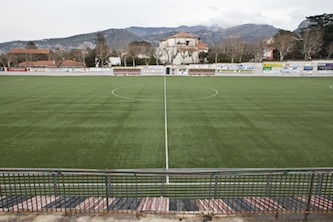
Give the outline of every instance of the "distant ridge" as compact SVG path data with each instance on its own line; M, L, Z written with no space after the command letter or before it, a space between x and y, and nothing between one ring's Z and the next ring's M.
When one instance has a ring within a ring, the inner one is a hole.
M118 49L122 48L130 42L137 40L143 40L152 43L152 45L157 46L160 39L173 35L179 32L187 32L192 34L203 40L203 41L211 46L219 43L230 36L237 36L247 41L249 41L266 37L271 37L277 33L278 29L269 25L246 24L228 28L222 28L215 26L210 27L201 25L195 26L164 27L135 27L135 26L123 29L109 29L101 32L103 33L108 43L114 49ZM59 48L72 49L79 48L84 49L88 47L90 48L94 48L96 31L92 33L80 34L64 38L54 38L39 40L32 40L39 48L52 49ZM29 41L12 41L10 42L0 43L0 52L4 53L8 51L12 48L21 48L25 47Z

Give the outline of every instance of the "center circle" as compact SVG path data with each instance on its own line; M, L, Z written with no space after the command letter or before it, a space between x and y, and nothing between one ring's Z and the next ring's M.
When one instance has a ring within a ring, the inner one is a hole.
M168 85L166 92L167 96L167 101L189 101L209 99L218 95L218 90L208 87L201 86L195 87L188 85ZM116 97L129 100L158 102L164 100L164 94L163 89L145 85L131 85L117 88L112 90L111 94Z

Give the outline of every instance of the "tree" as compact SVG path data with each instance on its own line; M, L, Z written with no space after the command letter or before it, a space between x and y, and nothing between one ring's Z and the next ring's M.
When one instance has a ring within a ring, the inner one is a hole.
M243 41L239 43L237 47L239 49L237 49L239 53L238 55L239 57L239 61L237 62L241 63L242 61L243 56L244 56L246 51L248 47L246 43Z
M0 54L0 60L2 67L6 68L4 67L6 67L7 59L6 55L4 54Z
M96 57L98 61L100 66L103 67L105 66L105 62L108 57L110 56L111 52L112 51L108 45L104 36L101 32L97 32L95 36L96 46L95 48L96 52Z
M85 63L87 67L95 67L96 63L95 65L95 60L97 56L96 54L96 50L94 49L89 49L88 52L85 57Z
M192 63L194 63L197 61L194 61L194 52L197 51L197 48L188 46L180 46L182 47L178 47L178 49L179 53L182 58L183 59L182 64L185 64L185 60L188 56L189 57L192 59Z
M222 49L221 43L220 45L216 45L210 48L209 49L207 54L207 58L210 63L217 63L219 62L218 58L221 53Z
M333 53L333 41L331 41L326 48L327 55L327 59L329 59Z
M321 46L323 45L323 31L319 29L306 29L302 34L302 41L303 43L302 52L304 55L304 60L307 60L312 57L311 56L312 54L317 53L321 50Z
M133 66L135 66L135 60L137 60L140 64L144 59L145 64L148 65L151 57L152 57L153 49L150 43L143 41L135 41L128 44L127 49L128 55L132 57L133 62Z
M117 52L118 52L118 56L122 59L123 64L126 68L127 64L127 58L129 55L129 47L128 49L129 42L126 40L124 39L120 41L119 46Z
M306 18L310 21L310 25L306 28L309 29L318 29L322 31L323 33L323 42L320 53L318 54L322 57L326 57L328 56L327 52L327 48L329 47L330 42L332 42L333 40L333 14L321 14L323 15L320 15L310 16Z
M200 52L198 56L199 56L199 59L200 63L205 63L206 62L207 54L209 53L204 52Z
M253 56L253 60L256 62L262 62L264 53L265 53L265 41L262 39L258 39L248 44L247 51L249 54Z
M51 55L51 59L55 62L57 68L61 67L62 63L66 58L64 57L66 57L66 53L67 53L64 48L56 48L56 49L52 51Z
M10 67L15 66L20 62L22 62L19 59L19 58L16 54L8 53L7 54L5 57L7 61L7 67Z
M318 15L306 17L310 22L311 22L309 28L321 28L329 25L333 23L333 14L325 14Z
M135 44L135 42L133 43L134 42L130 43L126 46L126 51L128 56L132 58L132 66L134 67L136 64L135 59L140 53L140 47L137 47Z
M30 49L35 49L39 48L35 45L35 43L31 41L29 41L26 46L26 49L28 49L28 54L29 58L26 58L26 62L27 61L31 62L36 59L34 55L33 57L33 54L32 54Z
M155 50L156 50L155 48L150 46L150 47L147 48L140 53L142 53L141 56L142 54L141 59L145 60L144 61L144 64L147 65L149 65L150 64L152 59L154 58Z
M80 62L85 63L85 57L83 51L79 49L74 49L70 50L66 56L66 59L68 59Z
M26 46L26 49L37 49L38 48L35 44L34 42L30 41L29 41Z
M153 55L154 59L155 58L157 66L158 64L159 66L160 59L163 55L164 53L164 49L160 48L155 48L153 52L152 51Z
M296 44L296 39L295 34L289 31L284 30L280 30L274 37L274 43L277 50L279 51L280 61L283 61L285 56L292 51Z
M234 63L235 58L238 56L241 62L241 56L244 54L246 46L245 42L240 39L241 38L235 37L228 37L222 44L222 51L231 58L231 63Z

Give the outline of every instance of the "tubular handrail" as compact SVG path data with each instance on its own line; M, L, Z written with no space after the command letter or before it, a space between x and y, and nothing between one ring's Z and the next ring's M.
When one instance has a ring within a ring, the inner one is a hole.
M218 176L224 175L228 176L235 175L242 175L277 174L310 174L315 172L318 173L333 173L333 167L323 167L321 168L176 168L164 169L160 168L134 169L80 169L58 168L0 168L0 174L11 173L28 173L35 174L33 173L43 174L41 173L50 174L78 174L101 175L156 175L154 176L172 175L220 175Z

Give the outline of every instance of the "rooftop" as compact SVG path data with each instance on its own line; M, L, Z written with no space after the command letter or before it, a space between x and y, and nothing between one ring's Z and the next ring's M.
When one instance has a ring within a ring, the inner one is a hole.
M197 38L191 34L185 32L181 32L179 33L178 33L174 35L169 37L170 38Z
M13 48L7 53L18 54L49 54L50 52L50 50L44 49L35 49L19 48Z

